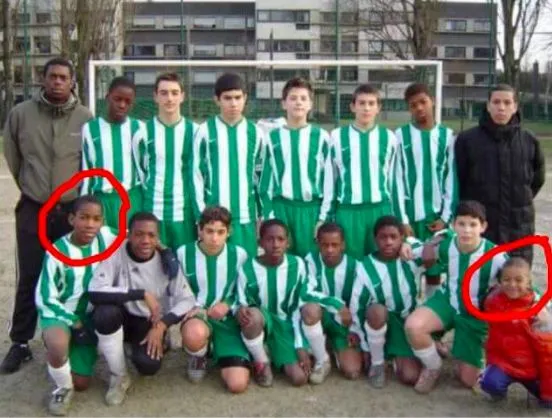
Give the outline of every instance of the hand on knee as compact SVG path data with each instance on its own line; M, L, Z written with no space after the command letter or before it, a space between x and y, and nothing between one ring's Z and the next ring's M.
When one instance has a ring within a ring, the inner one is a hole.
M366 311L366 320L371 329L378 330L387 325L388 315L387 308L380 304L375 304L368 307Z
M161 366L161 360L152 359L147 353L146 345L140 345L138 346L133 346L132 351L132 355L131 359L137 370L141 375L147 376L151 376L156 374L160 370Z
M207 346L210 336L210 332L208 327L205 322L199 319L194 318L189 320L183 324L181 329L182 339L182 344L188 351L193 352L197 352L201 350Z
M319 304L312 303L308 303L301 308L301 316L302 320L305 325L314 325L319 322L322 318L322 309Z

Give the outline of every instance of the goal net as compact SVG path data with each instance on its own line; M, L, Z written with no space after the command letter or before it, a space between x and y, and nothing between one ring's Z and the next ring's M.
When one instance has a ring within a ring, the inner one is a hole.
M404 98L404 92L409 83L420 82L427 84L435 97L435 117L440 122L442 105L442 65L441 61L419 60L389 61L345 60L203 61L117 60L99 61L90 60L87 85L90 108L94 114L104 115L106 110L105 98L110 82L115 76L124 75L133 80L137 87L137 97L131 116L146 120L156 114L156 108L153 98L153 89L156 75L170 70L181 74L186 92L186 99L182 106L182 115L199 122L218 112L216 105L213 100L215 80L225 72L233 72L241 75L247 86L248 100L244 115L250 119L265 121L285 116L281 107L281 94L286 81L296 75L309 79L314 89L314 99L309 121L319 124L328 129L353 120L354 116L349 108L354 88L362 83L368 83L380 89L382 104L379 120L393 129L411 119Z

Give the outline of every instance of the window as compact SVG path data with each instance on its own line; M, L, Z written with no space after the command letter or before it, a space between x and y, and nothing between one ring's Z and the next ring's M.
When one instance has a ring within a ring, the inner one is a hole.
M246 18L244 17L229 17L224 19L224 28L227 29L244 29L246 26Z
M447 74L448 83L451 84L465 84L465 73L451 73Z
M17 22L21 24L21 23L25 24L26 23L30 23L30 14L28 13L19 13L17 16Z
M252 17L248 17L247 20L247 28L255 28L255 19Z
M351 82L356 82L358 79L358 68L356 67L343 67L341 70L341 79L342 81Z
M438 51L437 46L432 46L432 47L429 53L429 57L434 58L436 58L438 55Z
M154 71L142 71L138 72L134 72L134 80L135 84L140 85L154 85L157 75L158 74Z
M43 24L50 23L51 19L51 17L50 13L42 13L38 12L36 15L36 20L37 24Z
M216 23L216 18L212 17L206 17L204 18L194 18L193 25L194 28L198 28L209 29L216 28L217 24Z
M344 12L342 13L341 14L341 18L340 20L342 24L353 24L357 23L357 13L353 12Z
M491 48L477 47L473 49L473 57L476 58L491 58Z
M445 58L465 58L466 54L466 48L464 47L450 46L446 46L445 49Z
M383 13L375 11L370 11L368 15L368 29L371 30L381 30L383 26Z
M132 26L135 28L155 28L155 17L151 16L135 16L132 22Z
M125 50L124 52L125 56L155 56L155 45L127 45L125 46Z
M473 75L474 81L474 85L488 85L490 81L489 75L487 74L475 74Z
M310 41L306 40L273 40L273 52L310 52ZM259 52L270 52L270 40L259 40L257 44Z
M467 29L467 21L465 20L446 20L445 23L445 30L448 31L461 32L465 32Z
M246 49L244 45L225 45L224 48L224 55L227 56L244 56L246 53Z
M23 37L16 37L14 41L14 52L17 53L21 53L25 52L25 38Z
M341 52L344 53L357 53L358 51L358 41L342 41L341 48Z
M124 75L124 77L134 82L135 76L135 72L133 71L125 71L123 75Z
M279 22L302 23L310 23L310 12L301 10L259 10L257 13L257 17L258 21L264 21Z
M51 40L49 36L38 36L34 37L34 52L37 54L50 54L51 52Z
M322 52L336 52L336 44L335 37L321 37L320 50Z
M369 52L370 54L375 53L382 53L383 51L383 42L381 41L369 41L368 46Z
M217 52L217 46L215 45L194 45L193 49L194 53L193 55L196 56L216 56Z
M491 21L486 19L481 19L479 20L475 20L474 23L474 31L477 32L490 32L491 28Z
M266 22L270 21L270 11L268 10L259 10L257 13L257 20L260 22Z
M14 82L17 83L23 83L23 67L21 66L15 66L14 69Z
M167 57L180 57L184 55L185 55L185 46L178 44L165 44L164 47L164 56Z
M215 71L195 71L193 74L193 79L195 83L215 83L217 78L217 72Z
M34 67L34 77L35 83L41 83L43 80L43 67L41 66L38 66Z
M324 23L331 24L335 24L336 22L336 13L334 12L321 12L321 16L323 24Z
M294 22L295 16L293 11L291 10L273 10L269 13L271 14L270 19L271 21L282 22Z
M182 21L180 17L164 17L163 22L163 27L166 28L179 28L186 25L186 19L182 19Z
M294 77L300 77L308 79L309 77L309 70L305 69L275 69L274 72L274 81L286 81ZM259 71L257 77L259 81L271 81L271 76L270 71Z

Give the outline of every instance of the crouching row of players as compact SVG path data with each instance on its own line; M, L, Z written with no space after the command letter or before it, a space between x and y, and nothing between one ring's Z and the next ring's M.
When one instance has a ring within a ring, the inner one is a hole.
M209 355L220 368L222 380L230 392L239 393L247 390L251 368L255 379L260 386L271 386L274 368L283 371L293 385L322 383L332 368L327 343L335 355L338 367L347 378L356 379L366 370L372 386L383 387L386 379L385 360L394 360L397 378L422 393L430 392L439 378L441 359L432 333L455 328L455 338L451 353L459 362L458 377L469 388L476 384L482 363L486 325L467 314L460 297L461 281L468 266L493 246L481 236L485 227L484 209L476 202L462 202L458 207L452 231L422 245L406 243L400 220L387 215L379 219L374 230L378 250L361 263L346 254L343 231L339 225L327 222L318 229L319 252L309 254L305 260L287 253L288 233L285 224L275 219L266 221L260 226L259 243L264 252L256 258L249 258L244 250L226 242L230 233L231 215L225 208L207 207L199 220L199 241L178 248L176 257L159 243L158 220L150 213L137 213L130 221L127 241L106 261L84 267L70 267L47 253L36 294L43 337L47 350L48 372L56 386L49 403L49 411L55 415L66 415L75 390L84 390L88 387L99 352L105 357L111 375L105 400L108 405L121 405L131 384L123 342L129 343L131 361L140 375L152 375L158 372L167 348L167 328L179 324L183 347L187 354L187 375L195 383L206 375ZM59 251L74 259L81 259L104 251L115 239L114 233L103 225L102 206L94 197L84 196L76 200L70 220L74 231L54 244ZM444 285L421 306L417 305L420 278L431 259L439 262L447 276ZM485 295L506 259L499 255L478 273L477 283L470 291L474 305Z

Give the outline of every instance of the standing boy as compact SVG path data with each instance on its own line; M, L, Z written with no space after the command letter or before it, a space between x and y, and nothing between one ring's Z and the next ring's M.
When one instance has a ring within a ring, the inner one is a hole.
M260 189L263 218L276 218L285 222L289 228L291 241L290 253L303 257L315 249L315 229L328 218L333 196L333 176L329 148L329 134L319 127L308 123L307 118L312 108L313 89L309 82L300 78L293 78L285 84L282 94L282 106L287 114L286 125L271 131L267 144L267 152L261 177Z
M145 133L145 125L140 121L127 116L133 105L136 93L136 88L133 82L124 77L115 77L111 83L106 97L107 107L107 117L98 117L86 123L83 128L83 139L82 170L97 168L104 169L112 173L128 193L131 208L127 214L127 220L137 211L141 211L142 203L142 191L136 165L136 160L133 156L133 144L143 141ZM81 188L81 195L94 194L101 201L104 208L104 219L106 224L115 229L119 229L119 212L121 204L121 199L114 187L105 177L86 177L83 182Z
M195 240L196 232L191 203L191 190L190 163L193 138L197 130L197 124L182 117L180 108L185 96L180 76L175 73L166 73L158 76L155 83L154 99L158 106L158 115L147 122L147 136L137 144L137 156L144 189L144 199L143 210L154 214L160 220L159 229L161 242L175 251L182 245Z
M220 114L210 118L201 125L194 139L192 159L193 163L193 185L195 217L197 221L206 206L223 206L231 212L233 220L229 241L244 248L251 256L257 253L256 224L257 220L258 180L254 170L261 160L264 149L264 142L261 130L243 116L244 109L247 97L245 83L237 74L227 73L217 79L215 86L215 101L220 110Z

